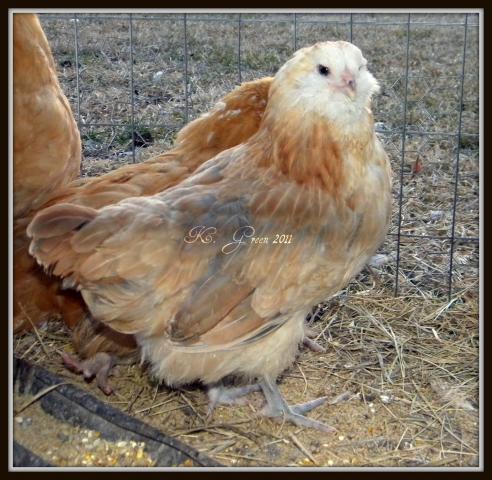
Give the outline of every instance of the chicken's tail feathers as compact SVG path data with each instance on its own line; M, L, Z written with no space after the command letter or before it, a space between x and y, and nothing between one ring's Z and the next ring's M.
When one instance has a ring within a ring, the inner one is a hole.
M37 213L27 228L26 233L31 240L28 252L35 257L38 263L47 269L52 270L54 274L64 276L71 275L76 256L71 244L71 237L97 216L98 211L92 208L71 204L59 204L44 209Z

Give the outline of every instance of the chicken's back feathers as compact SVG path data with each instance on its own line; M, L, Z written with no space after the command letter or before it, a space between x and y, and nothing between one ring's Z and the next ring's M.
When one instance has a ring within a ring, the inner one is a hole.
M273 81L273 77L266 77L261 79L244 83L238 88L228 94L209 112L203 115L183 128L179 133L176 140L176 148L184 149L186 158L193 162L195 167L203 163L203 158L211 158L218 153L248 140L258 129L267 104L270 87Z
M15 218L37 209L44 203L49 195L78 176L80 171L81 148L79 132L67 99L62 91L58 81L55 65L48 42L36 15L16 13L13 16L13 115L14 125L13 130L14 142L13 146L14 162L14 214Z

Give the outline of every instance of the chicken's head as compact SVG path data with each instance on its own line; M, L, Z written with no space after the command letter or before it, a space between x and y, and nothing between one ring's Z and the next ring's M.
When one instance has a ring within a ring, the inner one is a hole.
M370 105L372 95L380 89L377 81L367 68L367 61L363 56L359 48L349 42L341 41L319 43L299 50L294 55L278 72L273 83L269 103L276 104L283 110L291 108L302 109L307 113L316 113L332 121L353 123Z

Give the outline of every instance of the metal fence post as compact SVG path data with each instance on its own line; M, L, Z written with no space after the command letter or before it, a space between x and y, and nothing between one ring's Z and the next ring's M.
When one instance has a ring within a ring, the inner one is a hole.
M184 40L184 67L185 89L185 124L189 123L188 122L189 116L189 106L188 102L189 92L188 87L189 89L188 82L188 48L187 25L187 16L186 12L183 16Z
M297 18L297 14L295 13L293 14L294 24L294 51L297 51L298 47L297 30L298 32Z
M133 47L133 26L132 15L130 12L129 17L129 29L130 51L130 78L131 100L131 122L132 144L132 160L134 164L136 160L135 141L135 119L134 90L135 90L134 83L134 70Z
M395 270L395 281L394 296L398 295L399 281L400 256L401 254L400 250L401 246L401 229L402 217L403 195L404 172L405 158L405 153L407 117L408 82L409 70L409 59L410 37L410 22L411 14L408 14L407 23L406 55L405 79L404 94L404 107L403 116L402 139L401 155L400 178L398 217L397 244L396 269Z
M456 223L456 213L458 197L458 186L460 159L461 141L462 121L463 103L464 89L465 67L466 56L467 40L468 14L465 14L464 34L463 45L463 52L461 74L461 83L459 103L459 119L456 146L456 155L454 177L454 183L453 204L452 215L451 238L449 267L448 286L448 299L451 301L454 260L455 231Z
M78 36L79 38L78 31L78 18L76 12L73 17L74 23L74 30L75 52L75 61L76 79L77 101L76 105L77 107L77 123L80 130L80 122L81 118L80 109L80 97L79 74L79 45Z
M238 18L238 80L241 85L242 81L242 75L241 56L241 30L242 22L241 13L239 13Z

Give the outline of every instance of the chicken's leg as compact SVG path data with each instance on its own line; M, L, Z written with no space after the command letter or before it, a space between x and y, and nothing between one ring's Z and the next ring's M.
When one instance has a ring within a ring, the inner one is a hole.
M208 405L208 416L210 416L217 405L223 404L227 405L236 404L244 404L244 399L242 398L250 393L261 390L260 384L254 384L241 387L233 387L227 388L221 385L209 388L208 393L209 402Z
M113 389L108 382L108 376L114 364L114 356L104 352L97 352L94 356L82 361L78 360L66 353L62 353L62 359L66 367L70 370L76 373L81 373L87 381L91 381L95 376L97 385L107 396L113 393Z
M276 384L267 378L263 378L260 384L267 402L261 413L266 416L271 417L279 417L281 416L299 426L312 428L329 433L336 431L333 427L323 423L304 416L303 414L321 405L326 401L327 397L322 397L303 404L289 406L281 394Z

